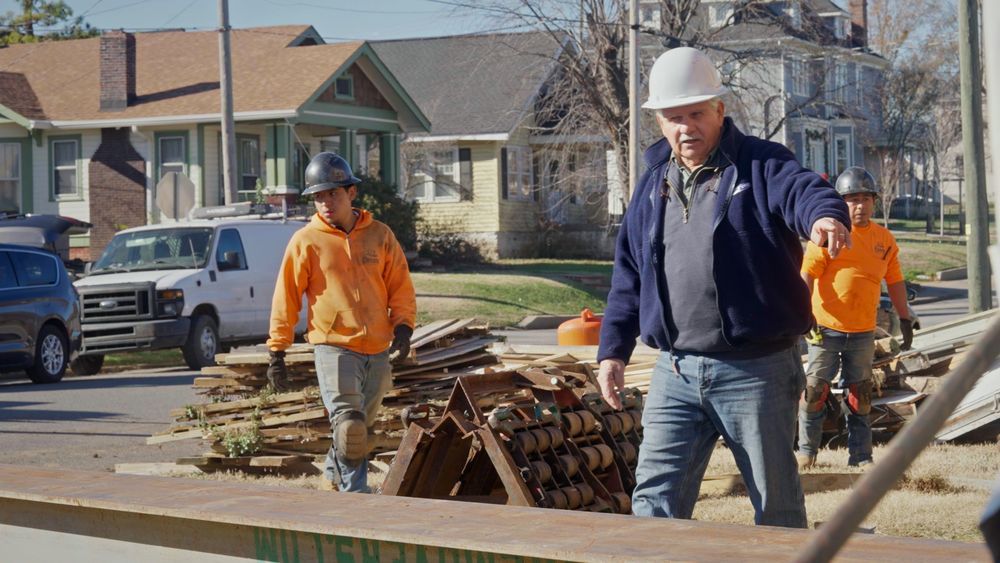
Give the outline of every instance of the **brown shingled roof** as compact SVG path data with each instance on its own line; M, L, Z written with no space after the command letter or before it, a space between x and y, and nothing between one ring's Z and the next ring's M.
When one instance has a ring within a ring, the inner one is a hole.
M26 44L0 49L0 103L30 119L71 120L123 119L206 114L216 114L220 112L218 34L214 32L171 32L136 33L136 101L123 111L99 112L99 38ZM291 41L308 30L310 26L277 26L232 30L234 111L295 110L305 103L362 46L363 42L287 47ZM6 85L18 83L18 88L8 89Z

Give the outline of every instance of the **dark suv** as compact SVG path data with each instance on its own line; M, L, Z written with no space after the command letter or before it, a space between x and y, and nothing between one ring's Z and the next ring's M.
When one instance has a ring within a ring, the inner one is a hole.
M0 371L25 370L34 383L53 383L61 380L70 362L80 349L81 335L79 297L60 258L51 252L19 245L0 244Z

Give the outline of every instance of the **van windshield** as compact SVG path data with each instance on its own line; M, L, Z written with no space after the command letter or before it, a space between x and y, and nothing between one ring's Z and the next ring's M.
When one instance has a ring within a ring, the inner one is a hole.
M101 257L91 269L91 274L102 274L142 270L193 269L204 267L208 259L212 235L212 228L172 228L171 229L149 230L117 234L110 242Z

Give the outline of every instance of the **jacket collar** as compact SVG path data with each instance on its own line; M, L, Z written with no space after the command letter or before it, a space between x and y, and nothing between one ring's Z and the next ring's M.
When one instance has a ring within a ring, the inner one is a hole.
M315 213L310 222L311 227L322 231L343 236L348 235L344 231L332 225L318 213ZM366 210L358 208L353 208L357 217L352 233L367 227L373 222L373 218L370 213Z

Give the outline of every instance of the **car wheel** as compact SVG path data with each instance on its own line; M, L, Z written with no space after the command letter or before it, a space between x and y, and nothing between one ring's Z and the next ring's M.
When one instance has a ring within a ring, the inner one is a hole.
M188 338L182 348L183 355L186 363L191 369L199 369L203 367L215 365L215 356L219 350L219 344L218 329L215 321L210 316L200 315L194 318Z
M33 365L25 371L34 383L54 383L60 381L64 376L69 358L67 338L59 329L52 325L44 325L39 332L36 344L36 351Z
M104 355L84 355L71 362L70 366L73 372L78 375L85 376L94 375L100 372L104 362Z

